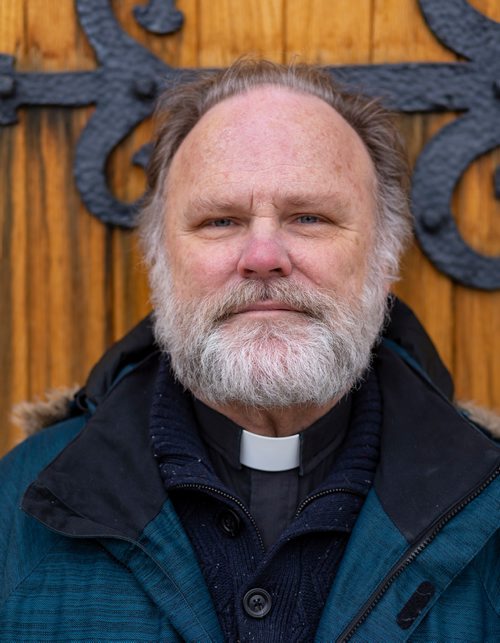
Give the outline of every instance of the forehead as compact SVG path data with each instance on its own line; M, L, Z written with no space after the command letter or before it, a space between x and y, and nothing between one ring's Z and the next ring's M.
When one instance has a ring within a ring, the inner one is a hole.
M252 189L257 190L262 180L268 189L274 180L277 189L283 181L297 181L314 189L315 184L335 183L362 184L371 190L375 181L374 167L368 152L360 137L340 114L318 97L275 86L261 86L218 103L204 115L184 140L174 156L167 180L169 184L176 184L181 179L184 185L203 189L203 185L221 184L225 181L252 183Z

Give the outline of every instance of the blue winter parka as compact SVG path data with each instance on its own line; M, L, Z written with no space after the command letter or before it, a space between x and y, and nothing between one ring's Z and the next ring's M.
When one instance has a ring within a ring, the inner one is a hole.
M120 642L223 641L211 596L191 546L163 486L149 443L149 411L159 361L148 318L112 349L95 368L64 419L23 442L0 462L0 642ZM373 367L377 370L383 399L381 459L374 484L358 518L330 593L316 635L315 641L500 641L500 445L452 405L450 379L418 323L408 310L399 303L394 307L392 324L377 352ZM188 395L179 385L179 407L171 410L182 423L194 421L186 412Z

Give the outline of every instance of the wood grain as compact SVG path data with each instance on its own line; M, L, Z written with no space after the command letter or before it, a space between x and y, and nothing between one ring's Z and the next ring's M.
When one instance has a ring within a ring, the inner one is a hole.
M283 55L283 8L284 0L246 0L239 2L232 0L216 0L212 3L200 2L198 27L199 39L198 64L202 67L217 67L226 65L245 54L265 57L280 62Z
M362 64L370 61L373 14L373 0L359 0L355 3L350 0L337 0L334 4L328 0L313 0L307 3L300 0L288 0L285 7L286 43L286 61L294 58L306 62L322 64Z
M453 285L448 278L438 272L423 255L415 242L402 260L402 279L394 286L394 291L411 306L430 334L447 366L453 370L454 358L452 335L454 324L453 299ZM416 2L398 2L398 0L375 0L373 32L373 62L436 61L456 60L453 54L443 47L428 29ZM399 116L399 121L412 167L425 142L453 117L453 115L431 115Z
M81 382L104 349L136 323L149 309L148 289L135 232L107 228L86 211L74 186L72 167L75 144L93 109L30 108L19 110L19 125L0 128L0 367L5 375L0 381L0 453L5 452L23 437L7 420L12 404L41 395L49 388ZM160 37L147 32L133 19L132 10L139 0L112 0L112 7L118 20L131 36L171 65L184 67L221 66L248 52L278 61L301 60L326 64L349 64L410 61L456 61L455 55L440 44L426 25L415 0L186 0L178 0L177 5L185 14L185 25L179 33ZM486 293L458 286L434 268L415 244L403 259L402 279L394 289L417 311L455 377L458 396L500 408L500 292ZM56 0L0 0L0 51L16 56L16 69L46 71L93 69L97 61L78 23L73 2ZM475 250L496 256L500 254L500 204L492 195L492 173L500 162L499 150L478 159L461 178L453 197L452 208L461 234ZM126 138L109 159L109 185L118 198L133 201L144 189L144 172L130 163L134 152L151 137L151 122L144 123ZM398 119L412 163L431 136L457 115L400 115ZM500 20L500 4L495 0L469 0L473 6L495 20Z
M477 402L500 410L500 291L483 292L456 285L454 301L455 324L453 337L455 349L454 373L457 396L461 399L471 399ZM500 163L500 149L490 153L482 156L469 166L456 187L452 203L452 208L460 233L469 245L483 254L500 257L500 201L494 198L493 187L493 173ZM493 20L500 21L500 4L494 0L473 0L470 4Z

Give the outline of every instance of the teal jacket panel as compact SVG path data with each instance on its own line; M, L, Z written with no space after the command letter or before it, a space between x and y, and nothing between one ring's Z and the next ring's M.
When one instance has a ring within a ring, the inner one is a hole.
M495 641L500 639L499 516L500 478L496 478L482 493L472 500L456 515L452 515L443 526L433 525L418 543L409 545L385 514L374 490L369 495L354 530L326 606L315 641Z
M82 429L86 418L79 416L43 431L14 449L0 464L0 492L3 522L8 515L16 517L8 529L0 529L0 549L3 574L0 598L0 641L16 642L65 641L88 641L139 642L199 640L204 641L222 641L222 636L210 596L189 541L168 499L156 518L147 525L137 542L125 537L120 539L58 533L20 510L20 492ZM55 502L52 498L49 503L52 508Z
M85 423L85 416L80 416L60 423L37 434L14 449L0 461L0 503L2 523L0 530L0 569L2 573L2 582L0 586L0 602L4 600L34 567L57 540L54 534L43 527L39 522L28 516L20 510L22 496L27 486L80 431Z

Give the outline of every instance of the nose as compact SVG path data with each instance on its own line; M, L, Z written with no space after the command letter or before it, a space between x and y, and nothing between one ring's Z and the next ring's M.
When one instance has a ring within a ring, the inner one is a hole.
M238 274L242 277L248 279L268 279L276 277L284 277L289 275L292 271L292 263L288 251L277 233L273 234L253 234L247 241L243 249L237 265Z

